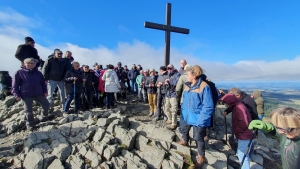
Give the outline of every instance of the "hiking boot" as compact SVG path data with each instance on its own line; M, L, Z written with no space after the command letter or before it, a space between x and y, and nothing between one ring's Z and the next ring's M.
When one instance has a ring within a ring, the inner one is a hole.
M154 114L155 113L151 112L149 113L149 117L153 116Z
M186 142L183 140L180 141L175 143L182 145L183 146L187 146L188 145L187 142Z
M166 121L166 125L167 123L168 125L173 123L170 121Z
M175 125L170 125L172 126L168 127L168 129L173 130L174 130L178 127Z
M195 168L196 169L200 169L205 162L205 157L200 155L197 155L196 159Z

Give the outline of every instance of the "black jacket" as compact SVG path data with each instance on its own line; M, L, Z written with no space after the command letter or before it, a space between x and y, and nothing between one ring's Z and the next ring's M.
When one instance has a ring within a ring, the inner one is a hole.
M63 80L65 76L67 71L71 68L71 64L67 59L63 58L62 58L59 60L54 57L51 57L46 60L42 69L42 74L44 75L45 79L46 80L50 80L59 81Z
M150 76L149 75L146 79L145 84L146 89L147 87L147 93L152 94L156 93L157 92L157 88L155 84L156 84L157 78L155 75L153 78ZM154 84L154 87L150 87L149 84Z
M23 45L19 45L16 52L15 57L22 62L26 59L29 58L33 58L39 61L39 58L37 50L35 48L28 44L21 44ZM36 67L40 66L39 65L39 63L37 63Z
M253 120L258 119L257 105L256 104L253 98L249 97L251 96L249 95L244 92L241 93L242 98L241 100L244 105L246 106L249 111L249 112L251 115L251 119ZM229 107L224 111L228 113L227 114L231 112L232 112L232 107Z
M75 83L76 88L75 89L76 90L75 92L78 93L83 93L83 80L82 82L83 76L83 71L79 69L77 72L73 67L68 71L67 72L65 76L65 89L67 94L74 93L74 84L73 85L74 79L73 77L77 77L78 78Z
M95 85L98 83L98 79L96 75L95 76L94 71L91 70L87 72L83 72L83 78L86 79L85 85L87 90L94 90L95 87L95 90L97 90L98 86ZM92 83L93 82L95 86L94 85L94 89Z

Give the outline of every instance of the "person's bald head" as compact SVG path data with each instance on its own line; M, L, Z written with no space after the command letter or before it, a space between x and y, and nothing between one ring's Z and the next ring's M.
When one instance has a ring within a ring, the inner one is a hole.
M187 63L185 59L182 59L180 62L181 67L184 68Z

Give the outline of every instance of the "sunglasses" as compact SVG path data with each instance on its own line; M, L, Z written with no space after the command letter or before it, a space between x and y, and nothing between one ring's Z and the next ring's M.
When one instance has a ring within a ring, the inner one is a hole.
M296 129L294 128L290 128L286 129L278 127L276 127L278 131L279 130L282 131L284 133L290 133L294 131Z
M170 70L174 69L169 67L166 69Z

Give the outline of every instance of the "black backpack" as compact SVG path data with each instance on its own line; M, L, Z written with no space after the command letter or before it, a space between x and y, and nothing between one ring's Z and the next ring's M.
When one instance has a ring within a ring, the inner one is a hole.
M217 87L216 89L215 83L212 82L205 79L204 81L207 83L210 88L212 93L212 97L214 106L215 107L220 97L220 92L219 94Z

